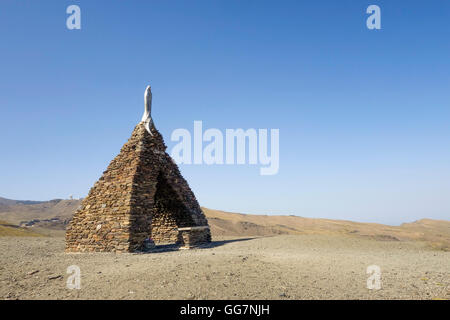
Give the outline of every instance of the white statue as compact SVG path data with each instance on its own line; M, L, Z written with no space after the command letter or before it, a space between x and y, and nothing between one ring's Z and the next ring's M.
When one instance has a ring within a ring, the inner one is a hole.
M151 114L152 99L151 86L147 86L144 96L145 106L145 108L143 116L140 122L144 122L144 125L147 131L152 135L151 131L151 127L153 123L152 121Z

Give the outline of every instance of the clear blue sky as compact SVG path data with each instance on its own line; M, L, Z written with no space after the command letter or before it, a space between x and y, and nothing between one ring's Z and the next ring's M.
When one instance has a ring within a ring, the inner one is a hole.
M170 149L175 143L170 141L170 133L177 128L192 129L194 120L202 120L204 128L280 128L280 171L276 176L259 176L259 166L180 165L181 170L202 206L231 211L268 214L283 214L396 224L421 218L450 219L450 1L234 1L21 1L1 0L0 6L0 124L1 143L0 166L0 196L15 199L45 200L54 198L83 197L127 140L143 113L143 91L150 82L153 90L153 116ZM72 4L81 6L82 30L66 29L66 7ZM371 3L381 6L381 30L367 30L365 10Z

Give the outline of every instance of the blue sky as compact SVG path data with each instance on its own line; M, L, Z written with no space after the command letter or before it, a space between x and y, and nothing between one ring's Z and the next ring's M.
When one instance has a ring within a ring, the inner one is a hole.
M396 224L423 218L450 219L450 1L210 1L21 1L1 0L0 7L0 122L1 145L0 168L0 197L40 200L84 196L127 140L143 113L143 93L146 85L151 83L153 91L153 117L170 150L175 143L170 141L171 132L178 128L193 129L193 120L203 120L203 128L278 128L280 132L280 170L276 176L259 176L259 166L181 165L180 169L203 206L230 211L266 214L283 214ZM66 7L75 3L81 7L82 30L66 29ZM381 30L368 30L366 9L371 3L381 7Z

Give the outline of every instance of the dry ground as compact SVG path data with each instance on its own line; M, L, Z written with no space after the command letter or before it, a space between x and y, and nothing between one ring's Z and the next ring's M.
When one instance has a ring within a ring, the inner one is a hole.
M216 237L210 248L141 254L114 254L108 253L64 254L64 237L0 237L0 299L7 299L317 299L450 299L450 253L440 250L433 250L421 241L387 241L342 235L282 235L273 237L245 238ZM366 267L375 264L382 268L382 290L368 290L366 286L367 277ZM71 265L78 265L81 270L81 290L66 289L66 268Z
M16 225L11 224L7 222L0 220L0 236L22 237L20 236L28 237L41 236L43 235L42 233L38 233L33 230L26 228L22 228Z

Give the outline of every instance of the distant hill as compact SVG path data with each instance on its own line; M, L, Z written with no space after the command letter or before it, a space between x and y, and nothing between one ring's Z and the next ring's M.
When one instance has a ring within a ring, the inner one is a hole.
M64 229L64 227L72 217L73 213L80 204L82 200L64 200L58 199L47 201L22 201L0 198L0 219L17 225L21 225L21 223L31 222L33 220L39 220L39 222L48 222L47 225L57 229Z
M414 240L425 241L437 248L450 251L450 221L442 220L423 219L410 223L405 223L400 226L391 226L373 223L362 223L343 220L320 219L281 215L260 215L233 213L217 210L202 208L208 219L213 237L218 236L270 236L284 234L329 234L360 237L386 241L393 241ZM81 200L62 200L58 199L49 201L22 201L0 198L0 219L17 226L29 226L39 232L55 230L54 234L61 235L77 207L81 204Z
M202 208L209 221L213 235L247 235L258 236L284 234L327 234L351 236L357 236L376 240L389 241L415 240L428 242L434 247L445 250L450 250L450 221L442 220L423 219L410 223L405 223L400 226L392 226L374 223L362 223L343 220L337 220L313 218L307 218L296 216L270 215L260 215L233 213L210 209L206 208Z
M19 226L9 224L9 223L0 220L0 236L15 236L13 237L21 236L34 237L38 236L42 236L42 234L35 232L34 231L27 228L17 227Z
M42 203L44 201L40 201L22 200L13 200L0 197L0 205L5 205L7 206L12 205L23 204L25 205Z

